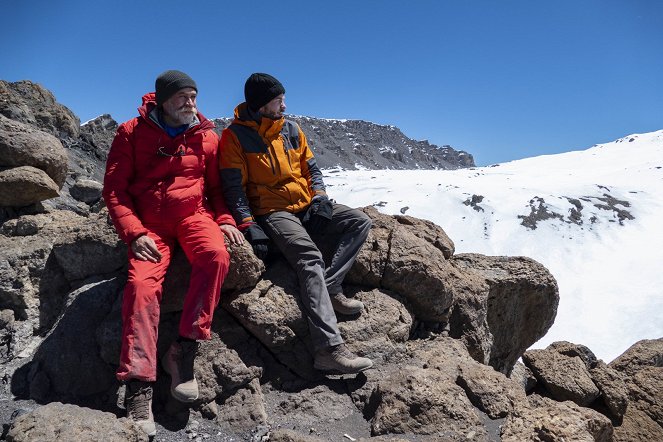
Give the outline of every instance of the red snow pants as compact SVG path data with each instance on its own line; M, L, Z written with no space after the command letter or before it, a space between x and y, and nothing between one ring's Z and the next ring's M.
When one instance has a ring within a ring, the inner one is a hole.
M180 336L198 340L210 339L213 313L219 301L222 283L228 271L230 259L224 243L224 236L219 227L207 213L197 213L176 222L145 226L149 235L155 242L162 256L161 261L156 263L138 260L129 249L128 280L123 293L122 318L122 342L120 362L116 375L119 381L134 379L151 382L156 380L158 327L160 315L160 302L162 298L162 286L176 240L180 244L192 267L189 287L185 297L179 328Z

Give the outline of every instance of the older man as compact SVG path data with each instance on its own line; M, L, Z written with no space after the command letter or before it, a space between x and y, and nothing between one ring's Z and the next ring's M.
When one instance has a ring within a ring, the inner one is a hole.
M120 125L108 155L103 195L118 235L129 245L129 262L128 279L123 295L122 318L122 346L117 378L127 384L125 400L128 415L150 436L156 433L152 410L152 384L157 378L157 333L163 282L175 244L179 243L191 264L191 277L179 325L179 336L162 358L163 369L171 376L171 394L182 402L192 402L198 398L198 387L193 370L198 341L209 339L213 314L219 300L222 283L228 271L229 256L224 243L224 235L232 244L244 241L224 203L218 168L218 137L212 129L214 125L196 109L197 85L186 73L170 69L157 77L154 92L144 95L138 116Z
M234 121L221 135L221 174L224 194L236 221L259 257L266 256L269 238L273 241L297 273L300 286L301 300L308 323L314 350L314 367L321 370L355 374L372 367L372 360L352 354L346 347L337 326L336 312L349 315L358 314L363 310L363 303L343 295L342 282L367 236L372 222L363 212L335 203L327 197L322 175L304 134L296 123L285 119L285 89L279 81L269 74L254 73L245 82L245 102L236 107ZM329 266L326 266L317 244L323 244L335 250Z

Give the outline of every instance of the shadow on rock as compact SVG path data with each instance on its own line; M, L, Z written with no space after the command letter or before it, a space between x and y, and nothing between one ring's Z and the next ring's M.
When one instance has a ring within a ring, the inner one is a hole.
M11 392L19 398L31 398L41 403L50 402L55 400L77 404L83 404L101 409L113 409L112 404L116 403L113 397L117 387L113 367L101 358L94 330L110 311L124 280L118 276L110 279L92 279L68 295L65 304L65 312L58 319L35 353L30 362L16 370L11 380Z

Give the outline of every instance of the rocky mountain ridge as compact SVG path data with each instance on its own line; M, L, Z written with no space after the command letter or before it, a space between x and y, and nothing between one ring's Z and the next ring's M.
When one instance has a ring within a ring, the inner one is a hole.
M304 132L321 168L364 169L455 169L475 166L472 155L463 151L458 151L447 145L441 147L431 144L427 141L416 141L407 137L395 126L377 124L360 120L325 119L304 116L286 115L287 119L297 122ZM232 118L218 118L213 120L220 131L231 124Z
M640 341L609 364L596 358L590 349L578 343L558 342L543 350L526 350L552 327L560 296L554 276L541 264L529 258L455 253L454 243L440 227L430 222L402 215L388 217L367 206L364 212L374 221L369 236L344 284L344 292L363 301L367 311L356 317L339 317L339 327L351 350L374 359L376 367L358 376L324 376L313 368L308 328L299 306L297 280L285 261L278 257L267 265L255 257L248 243L230 248L231 264L214 321L212 339L201 344L195 367L201 388L200 398L189 407L170 398L168 378L160 367L154 401L159 440L276 441L374 440L379 441L663 441L663 339ZM94 168L102 162L94 140L112 121L99 121L84 141L78 132L49 93L35 85L0 103L0 334L0 420L3 425L1 439L10 441L148 440L116 407L119 385L113 375L118 363L122 288L126 279L126 245L119 241L108 219ZM164 288L158 347L162 353L174 338L190 270L183 252L176 252ZM23 97L41 96L40 105Z

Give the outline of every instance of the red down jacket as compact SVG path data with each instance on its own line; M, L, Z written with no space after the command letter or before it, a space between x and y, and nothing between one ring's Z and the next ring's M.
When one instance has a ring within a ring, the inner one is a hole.
M103 196L118 234L127 244L147 232L146 225L154 224L171 223L197 212L207 212L219 224L236 225L225 204L222 193L218 167L218 136L212 129L215 125L198 112L196 124L192 124L184 133L172 138L160 127L154 115L150 115L156 108L154 92L143 95L143 104L138 110L140 115L120 125L108 155L104 185Z

